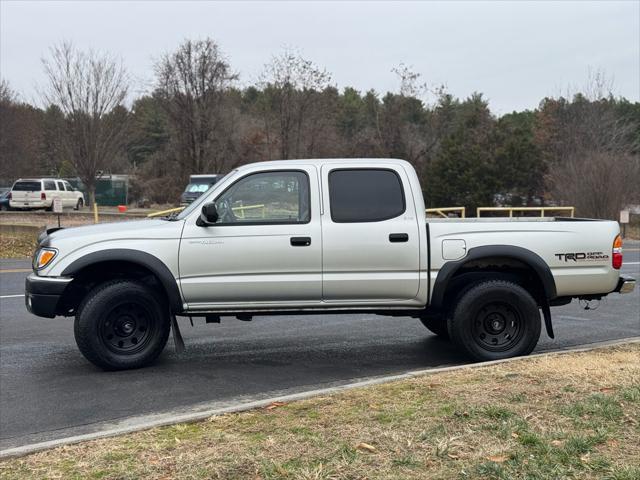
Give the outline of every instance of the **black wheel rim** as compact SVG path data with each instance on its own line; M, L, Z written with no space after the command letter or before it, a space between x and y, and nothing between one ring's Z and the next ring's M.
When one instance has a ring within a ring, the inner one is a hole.
M512 348L519 342L523 332L523 326L522 317L517 309L508 304L500 302L493 302L484 305L475 316L473 328L473 336L478 345L487 351L498 352L506 351Z
M155 324L153 314L145 305L135 302L126 302L114 306L102 319L100 323L100 337L105 346L111 351L119 355L131 355L143 350L153 336Z

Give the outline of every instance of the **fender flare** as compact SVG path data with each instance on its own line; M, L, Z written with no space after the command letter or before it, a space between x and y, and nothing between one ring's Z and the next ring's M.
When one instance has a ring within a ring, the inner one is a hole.
M150 254L139 250L127 249L109 249L90 253L76 260L66 267L61 275L72 277L77 273L88 266L100 263L114 261L123 261L133 263L141 266L151 271L157 278L165 290L168 298L170 307L172 312L176 313L184 311L180 293L176 279L164 262Z
M542 285L547 302L557 297L556 283L550 269L546 262L537 254L527 249L520 247L508 245L491 245L471 248L465 257L457 261L452 261L445 263L439 272L436 278L431 299L430 305L436 308L443 308L444 298L449 282L458 270L471 261L480 260L484 258L499 257L507 258L519 261L532 268L540 280Z

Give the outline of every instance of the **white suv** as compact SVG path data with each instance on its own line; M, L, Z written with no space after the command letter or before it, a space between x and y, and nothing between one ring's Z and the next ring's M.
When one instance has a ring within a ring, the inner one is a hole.
M11 190L9 202L12 209L43 209L51 210L53 207L53 200L56 198L61 198L63 207L72 207L77 210L82 209L85 203L82 192L75 190L66 180L47 178L39 179L20 179L15 182Z

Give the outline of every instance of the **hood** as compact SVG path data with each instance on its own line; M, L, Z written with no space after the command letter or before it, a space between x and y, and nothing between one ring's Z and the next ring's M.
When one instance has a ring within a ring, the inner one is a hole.
M83 239L90 241L95 241L133 238L138 239L147 238L151 239L158 238L179 238L181 233L183 221L169 221L157 219L144 219L144 220L116 222L57 229L57 228L47 230L47 235L46 239L47 243L70 240L77 241Z

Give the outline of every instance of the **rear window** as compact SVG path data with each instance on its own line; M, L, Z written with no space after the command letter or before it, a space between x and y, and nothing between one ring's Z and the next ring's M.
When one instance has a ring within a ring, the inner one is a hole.
M43 180L44 186L44 190L50 191L53 190L57 190L56 187L56 185L54 181L50 181L46 180L44 182Z
M187 186L185 192L192 193L203 193L207 191L212 185L212 183L192 183Z
M41 191L41 182L37 181L20 181L15 183L12 189L14 191Z
M333 221L338 223L357 222L373 222L387 220L401 215L405 210L405 200L400 178L395 171L384 169L358 169L348 170L333 170L329 175L329 186L331 217Z

